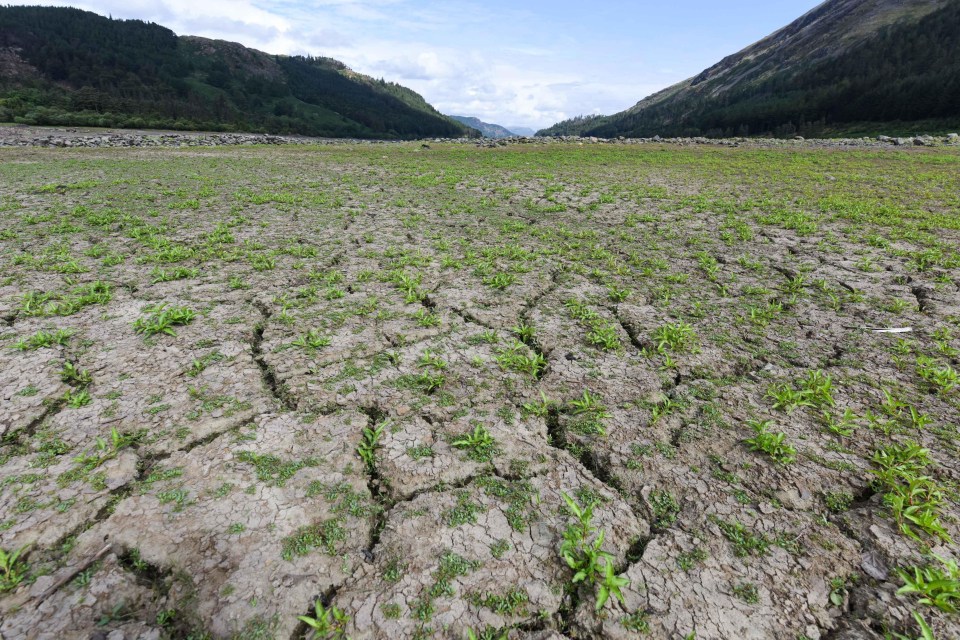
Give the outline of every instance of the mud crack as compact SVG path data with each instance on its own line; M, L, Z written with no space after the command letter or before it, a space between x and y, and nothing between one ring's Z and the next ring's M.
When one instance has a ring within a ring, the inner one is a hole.
M930 295L930 290L922 286L916 286L911 288L911 292L917 302L919 313L925 313L930 307L929 301Z
M556 291L560 284L560 277L564 272L564 268L557 268L550 272L550 285L546 288L528 300L524 306L523 310L519 315L520 319L524 320L528 319L529 313L544 299Z
M638 351L642 352L653 347L652 343L646 342L641 338L635 327L624 318L617 307L612 310L612 314L629 338L630 342Z
M262 347L266 326L273 313L264 302L258 301L253 304L260 311L262 318L254 328L251 344L251 353L254 360L261 372L261 376L272 397L286 410L293 411L297 409L297 403L284 384L279 382L273 369L266 361Z
M465 309L462 309L454 307L448 307L449 310L466 322L478 325L487 329L495 331L499 329L481 320Z

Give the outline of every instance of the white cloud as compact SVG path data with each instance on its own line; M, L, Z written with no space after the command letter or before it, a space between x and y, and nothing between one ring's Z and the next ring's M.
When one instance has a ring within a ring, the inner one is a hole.
M612 69L601 60L591 62L579 53L577 39L570 34L535 37L514 42L502 31L531 18L529 11L518 10L510 16L501 11L494 15L484 6L461 0L431 6L407 0L212 0L82 0L77 2L40 2L44 4L69 5L120 18L138 18L155 22L182 34L239 41L248 46L272 53L325 55L339 59L357 71L403 84L419 92L443 113L475 116L487 121L540 128L581 113L613 113L677 79L659 76L660 84L633 80L621 69Z

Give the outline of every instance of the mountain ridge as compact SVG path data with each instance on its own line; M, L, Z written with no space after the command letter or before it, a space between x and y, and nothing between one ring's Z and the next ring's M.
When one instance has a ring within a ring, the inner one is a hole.
M513 137L518 135L508 128L498 124L489 123L482 121L478 118L470 116L450 115L449 117L467 126L477 130L485 137L492 138L502 138Z

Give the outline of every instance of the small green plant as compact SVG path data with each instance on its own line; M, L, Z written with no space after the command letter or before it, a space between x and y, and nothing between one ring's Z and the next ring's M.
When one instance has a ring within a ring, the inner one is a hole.
M417 445L406 449L407 456L408 455L415 460L419 460L423 458L433 457L435 453L432 447L427 445Z
M941 566L929 566L921 568L915 567L909 570L901 569L896 571L905 584L896 592L900 595L910 594L919 596L918 602L941 610L947 613L957 613L960 605L960 570L956 561L943 559L935 556Z
M276 266L276 260L271 256L260 254L253 254L250 258L250 263L254 270L260 272L274 269Z
M631 295L632 291L626 288L618 288L612 285L608 287L608 297L612 302L617 303L623 302Z
M523 414L539 417L546 417L555 403L547 397L543 391L540 391L540 400L528 402L522 405Z
M680 569L686 572L689 571L697 565L702 563L709 557L706 551L699 547L695 547L692 551L680 553L677 558L677 564Z
M623 627L630 631L641 634L649 633L650 627L648 619L648 614L644 611L638 611L621 618L621 623Z
M623 602L621 588L629 584L629 579L614 574L613 555L601 549L605 535L604 530L598 533L592 522L594 505L597 503L592 501L583 506L566 493L562 493L569 514L575 517L577 522L570 524L564 532L560 550L561 557L574 572L572 584L584 583L597 586L596 611L600 610L611 596Z
M173 336L177 335L172 327L187 325L195 318L197 312L185 307L169 307L164 303L154 308L149 316L138 318L134 323L133 327L137 333L143 333L148 337L160 333Z
M92 401L92 397L86 389L81 389L77 390L68 390L64 396L64 400L70 408L78 408L89 405Z
M331 345L331 338L327 335L321 334L318 329L310 329L291 343L295 346L310 350L315 350Z
M801 389L808 395L814 405L820 407L834 406L834 400L832 395L833 387L832 377L819 370L809 371L807 376L800 384Z
M547 365L546 359L542 354L531 351L524 343L517 340L507 348L499 350L496 359L499 365L504 369L526 374L532 378L536 378L543 372Z
M514 274L506 272L500 272L487 277L483 278L483 284L490 287L501 291L505 289L516 282L516 277Z
M535 338L535 327L526 323L521 321L515 326L511 330L517 338L517 339L526 344L531 344Z
M733 544L735 556L746 557L751 555L762 556L767 555L771 541L762 534L756 534L752 532L742 523L735 521L725 521L712 516L712 520L718 526L725 537Z
M742 582L733 587L733 594L748 604L755 604L759 603L759 593L756 585L748 582Z
M849 509L854 500L854 496L849 491L828 491L824 493L824 502L828 509L835 513L841 513Z
M668 350L678 352L690 349L696 343L696 335L691 325L680 320L679 322L662 326L654 332L653 337L657 345L657 350L661 352Z
M418 325L427 328L437 326L441 324L441 316L438 314L430 311L425 308L421 308L414 316Z
M471 628L467 628L467 640L508 640L509 636L509 629L505 630L497 629L487 626L478 633Z
M877 468L871 471L877 478L876 482L884 492L884 503L890 510L902 533L920 542L920 533L938 537L946 542L951 542L950 537L940 521L940 509L945 499L943 490L933 478L921 474L930 463L927 450L914 443L907 443L903 445L892 445L875 451L872 461Z
M487 462L494 456L497 450L497 442L484 426L480 425L476 425L473 431L467 433L452 441L451 444L455 448L467 450L467 457L477 462Z
M92 382L92 376L87 370L83 370L69 361L64 363L63 367L60 373L61 380L68 384L79 387L84 387L88 385Z
M774 400L774 408L783 410L789 413L800 407L830 407L834 406L832 377L818 370L810 372L797 386L784 382L772 385L768 390L767 395Z
M608 558L603 567L603 574L598 583L596 610L599 611L611 596L623 603L624 599L621 589L624 587L629 586L630 582L628 578L616 575L614 566L611 558Z
M603 421L611 416L603 404L599 396L591 394L588 390L584 390L583 395L578 399L570 401L569 408L571 413L579 418L575 423L571 425L571 429L584 435L606 435L606 430Z
M960 384L960 375L948 364L941 365L933 358L921 355L916 357L916 370L919 376L932 388L942 394L946 394L955 388Z
M30 545L25 545L16 550L8 552L0 548L0 593L6 592L15 588L25 579L28 566L26 563L23 555Z
M362 438L357 448L357 453L363 461L368 469L374 469L376 460L375 456L375 452L384 429L386 423L382 423L373 428L364 428L362 434Z
M199 269L193 268L185 268L181 267L168 271L157 267L151 272L152 282L154 284L173 281L195 277L199 275Z
M588 332L586 337L588 342L592 345L604 350L613 351L619 350L622 346L619 335L613 326L599 321L593 324Z
M443 387L446 382L446 377L439 373L423 372L411 378L414 385L426 394L430 394Z
M832 604L837 607L842 607L846 600L847 592L847 579L839 576L831 579L830 584L831 590L829 595L829 599Z
M785 441L786 437L785 433L771 433L768 429L772 425L772 421L749 420L748 424L756 434L753 438L749 438L743 441L750 446L751 450L765 452L778 463L786 465L793 461L796 455L796 449Z
M897 640L937 640L932 629L921 614L913 610L912 614L920 629L921 634L919 637L915 638L910 635L905 635L896 633L891 636Z
M420 368L432 368L438 371L446 370L448 364L439 355L435 354L428 350L424 352L420 359L419 364Z
M604 418L610 417L603 404L600 396L592 394L589 390L584 390L582 396L575 400L569 402L570 408L575 415L590 413L599 415Z
M783 287L784 292L790 295L797 295L802 292L806 284L805 278L801 273L786 282Z
M407 564L398 556L392 556L386 564L383 575L384 579L391 584L395 584L399 582L403 576L407 568Z
M846 438L853 435L856 425L856 416L851 409L846 408L841 416L838 417L828 411L823 413L823 419L827 431L840 437Z
M325 607L319 599L315 603L314 616L298 616L298 620L306 624L311 630L310 638L321 640L340 640L346 638L346 626L351 618L335 606Z
M674 496L668 490L654 490L650 493L649 500L653 514L653 527L661 529L667 527L675 522L680 512L680 505Z
M404 294L406 303L411 303L418 302L423 299L424 295L419 289L421 280L421 275L412 276L402 271L395 271L391 277L391 282Z
M335 286L331 286L327 288L324 294L324 299L330 301L341 299L347 295L345 291Z
M788 383L784 382L772 385L768 390L767 395L774 401L773 405L775 409L780 409L790 413L800 407L813 406L812 400L802 390L798 390Z
M512 588L502 593L487 593L471 592L467 594L465 599L475 606L487 608L502 616L527 615L527 606L529 599L527 592L520 588Z
M94 450L87 450L73 460L88 471L92 471L107 461L117 457L121 450L134 444L142 438L144 431L124 433L120 432L116 427L112 427L109 442L99 435L96 439L96 444Z
M40 331L28 338L19 339L13 347L22 351L66 345L74 332L69 330L59 329L53 332Z

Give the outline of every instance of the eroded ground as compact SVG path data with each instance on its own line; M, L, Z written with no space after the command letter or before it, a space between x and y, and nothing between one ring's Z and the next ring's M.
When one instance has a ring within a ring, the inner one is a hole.
M0 567L0 633L6 638L299 638L314 632L321 638L834 638L921 637L920 619L937 639L959 637L960 573L948 563L957 558L960 292L960 152L946 149L902 152L523 145L498 148L411 145L198 149L0 150L0 547L9 554ZM922 593L897 593L906 582L901 570Z

